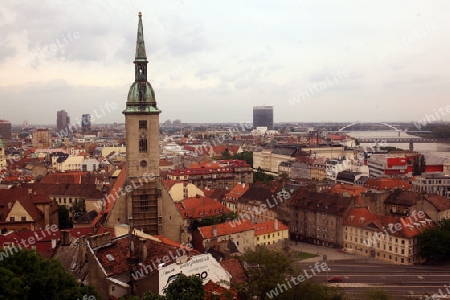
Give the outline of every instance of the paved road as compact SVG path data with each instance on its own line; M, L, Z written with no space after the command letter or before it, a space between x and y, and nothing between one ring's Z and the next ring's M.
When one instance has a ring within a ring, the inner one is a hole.
M292 247L296 250L299 250L301 246L304 252L319 253L319 257L304 260L298 265L304 270L309 271L316 261L322 261L322 254L327 254L327 264L330 270L318 274L311 279L315 281L325 283L329 276L342 276L343 283L332 283L331 285L339 287L348 294L358 294L370 288L379 288L389 293L397 299L400 299L404 297L412 299L425 299L423 295L432 295L439 292L439 288L444 295L449 295L449 298L440 298L443 299L450 299L450 268L440 266L436 267L424 266L398 266L381 262L379 260L367 258L363 256L343 254L336 251L336 249L332 249L303 244ZM342 259L347 259L343 264Z

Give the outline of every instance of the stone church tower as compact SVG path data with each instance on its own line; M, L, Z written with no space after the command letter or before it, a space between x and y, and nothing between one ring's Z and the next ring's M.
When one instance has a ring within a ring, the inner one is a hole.
M147 233L155 235L162 234L162 214L161 191L159 172L159 114L161 113L156 104L154 91L151 85L147 80L147 59L143 35L142 14L139 12L139 19L136 46L135 61L135 80L130 88L126 104L126 109L122 112L125 116L126 130L126 144L127 186L132 186L132 191L127 193L126 199L129 223L135 228L143 230Z

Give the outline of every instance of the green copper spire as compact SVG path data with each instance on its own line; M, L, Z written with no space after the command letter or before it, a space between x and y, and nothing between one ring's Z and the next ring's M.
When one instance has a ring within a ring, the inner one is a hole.
M137 34L136 49L135 61L142 61L147 62L147 58L146 53L144 40L143 33L142 17L142 13L140 11L138 15L139 17L138 30Z
M147 80L147 65L148 63L145 49L145 45L143 36L142 13L138 12L139 19L137 36L135 62L134 60L135 68L135 81L131 86L128 95L126 107L122 114L159 114L161 111L157 108L154 91L151 85Z

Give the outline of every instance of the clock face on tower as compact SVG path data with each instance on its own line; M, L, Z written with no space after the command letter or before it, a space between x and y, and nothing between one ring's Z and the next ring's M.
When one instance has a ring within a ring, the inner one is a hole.
M145 167L147 166L147 161L146 160L142 160L140 163L140 166Z

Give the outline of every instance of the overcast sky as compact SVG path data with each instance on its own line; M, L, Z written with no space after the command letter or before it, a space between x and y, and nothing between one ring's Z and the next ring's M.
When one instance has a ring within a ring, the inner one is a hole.
M94 123L124 122L123 111L129 87L134 80L134 55L139 10L143 13L144 36L149 64L149 80L155 90L158 107L162 110L160 121L179 119L183 122L239 122L252 120L252 105L274 105L274 122L369 121L417 121L431 114L450 121L449 81L450 25L450 1L397 0L377 1L350 0L246 1L166 0L156 1L121 0L114 1L0 0L0 117L18 125L26 120L32 124L56 124L56 111L66 109L73 122L86 112L98 116Z

